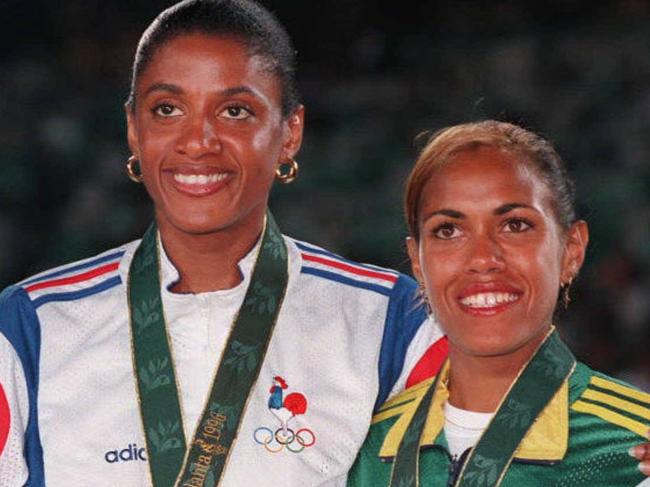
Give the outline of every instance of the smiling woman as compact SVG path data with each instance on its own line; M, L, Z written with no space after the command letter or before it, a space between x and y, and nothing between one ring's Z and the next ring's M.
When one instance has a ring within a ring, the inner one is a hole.
M127 171L131 180L142 182L155 207L154 222L141 240L45 273L8 288L0 297L0 386L7 392L9 435L0 457L0 485L57 486L86 485L120 487L341 485L365 436L373 407L404 383L411 363L442 334L433 323L423 327L427 314L416 302L416 282L398 272L350 262L319 247L282 236L267 207L272 184L291 182L297 175L295 156L301 145L304 113L293 84L295 54L285 30L270 13L251 0L186 0L161 13L142 36L135 57L131 90L126 107L129 148Z
M437 169L424 186L418 210L419 241L409 240L409 251L416 275L427 288L438 290L430 295L431 303L451 342L466 354L480 356L493 356L519 352L526 358L537 347L549 328L559 287L573 278L582 264L588 234L585 222L575 222L566 233L556 221L552 203L554 197L534 169L518 162L523 156L504 152L499 148L487 146L459 153L447 164Z
M431 309L449 340L449 358L436 377L404 391L379 408L365 444L351 472L349 486L410 486L421 485L486 486L636 486L644 477L627 450L643 439L650 426L650 395L597 372L576 361L551 323L560 290L569 286L583 264L588 238L587 223L576 219L572 205L573 187L559 158L549 143L540 137L512 124L488 121L447 128L434 135L416 163L407 184L406 213L411 235L407 242L414 274L422 285Z
M219 276L223 283L216 282L214 272L197 260L196 254L203 245L221 246L224 251L214 254L231 261L240 260L260 234L278 161L291 160L301 144L304 108L297 106L285 120L282 111L282 90L277 78L267 71L265 59L260 55L249 55L247 46L232 38L189 32L169 40L155 52L135 83L136 99L127 104L128 138L133 155L140 161L143 181L156 209L156 220L166 248L181 271L181 278L174 289L180 292L212 291L216 287L231 287L240 281L236 268Z

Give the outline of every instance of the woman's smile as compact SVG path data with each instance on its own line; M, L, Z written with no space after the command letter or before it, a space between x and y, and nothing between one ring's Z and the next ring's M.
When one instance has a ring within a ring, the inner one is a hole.
M178 192L191 197L203 197L212 195L223 189L232 179L233 172L218 167L206 166L179 166L172 168L163 170L163 177L167 180L171 180L169 184Z
M458 295L458 300L461 310L472 315L479 316L492 316L510 309L519 301L522 295L522 291L513 286L503 282L491 281L489 282L478 282L467 285Z

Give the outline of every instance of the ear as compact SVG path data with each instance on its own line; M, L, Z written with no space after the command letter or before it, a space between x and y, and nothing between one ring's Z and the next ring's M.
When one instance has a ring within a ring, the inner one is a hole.
M589 237L589 233L587 224L584 220L579 220L573 224L567 232L564 248L564 252L562 260L562 266L560 278L562 284L567 283L577 275L584 261Z
M411 268L414 276L420 285L420 286L424 286L423 274L420 263L419 252L419 247L418 242L415 238L411 237L407 237L406 242L408 254L411 262Z
M284 161L290 158L294 158L301 146L303 135L305 109L303 105L299 105L289 117L284 122L284 138L280 162Z
M130 105L125 104L125 109L127 125L127 139L129 147L131 151L132 155L139 159L140 155L135 119L135 115Z

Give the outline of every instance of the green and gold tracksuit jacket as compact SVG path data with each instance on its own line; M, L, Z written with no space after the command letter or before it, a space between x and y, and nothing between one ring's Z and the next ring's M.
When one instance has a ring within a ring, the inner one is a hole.
M626 453L630 447L643 441L650 426L650 395L590 369L585 364L577 363L575 368L535 420L517 447L499 487L570 487L585 486L594 487L635 486L645 478L638 469L638 462ZM348 487L399 487L400 482L390 480L395 456L417 406L433 382L433 378L404 391L384 404L375 415L367 438L348 477ZM451 459L445 438L443 406L448 396L445 384L448 370L446 366L435 389L420 441L418 461L419 482L408 481L403 485L436 486L454 486L464 459ZM496 485L487 469L486 474L467 484L479 486ZM517 418L515 410L513 420L529 421L534 418Z

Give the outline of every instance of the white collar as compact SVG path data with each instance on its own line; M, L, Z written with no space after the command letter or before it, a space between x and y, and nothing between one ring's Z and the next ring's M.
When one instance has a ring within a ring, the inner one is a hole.
M261 235L252 248L237 264L240 272L243 278L242 281L232 288L213 292L213 293L228 294L232 292L236 292L240 287L247 288L261 245ZM177 269L172 262L164 248L159 231L157 239L160 251L161 271L161 283L162 289L171 295L179 295L176 293L172 293L169 289L180 280L180 275ZM196 293L199 294L212 294L210 293Z

